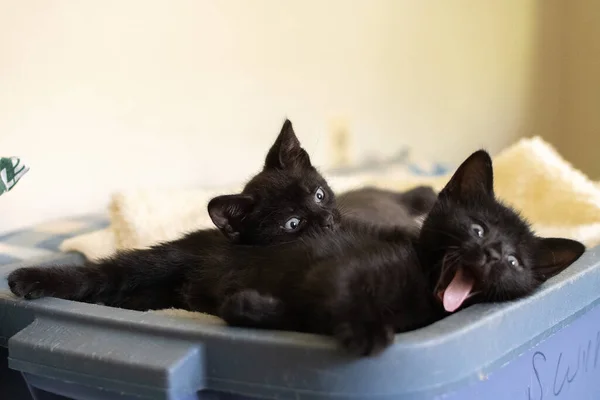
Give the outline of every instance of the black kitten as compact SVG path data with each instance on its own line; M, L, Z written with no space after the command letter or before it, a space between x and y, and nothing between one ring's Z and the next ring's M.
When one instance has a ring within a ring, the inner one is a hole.
M578 258L585 250L584 245L576 241L559 238L541 238L534 235L526 221L513 209L503 204L494 195L492 162L487 153L480 151L475 153L464 162L444 189L439 193L439 198L422 227L418 247L421 263L428 275L429 283L447 312L454 312L467 300L479 302L512 300L532 293L542 282L559 273Z
M369 353L386 346L392 339L391 333L413 329L441 318L448 312L454 312L467 301L506 301L529 295L544 281L560 272L577 259L586 249L581 243L566 239L535 237L527 224L515 211L499 202L494 196L492 163L487 153L480 151L475 153L462 164L442 192L425 221L418 240L413 242L398 237L369 244L363 242L341 260L331 265L313 267L301 285L300 296L286 295L280 298L274 297L272 292L262 295L256 290L248 289L230 297L221 307L221 316L232 325L256 327L322 331L329 318L333 321L328 332L336 334L345 346L362 353Z
M268 153L263 170L247 183L241 194L217 196L208 203L209 214L216 227L234 243L254 245L267 245L295 240L303 236L317 234L324 229L335 229L340 222L340 212L336 204L336 197L325 180L312 165L308 154L301 146L288 119L284 124L278 137ZM431 187L418 187L405 192L395 192L372 188L363 188L341 194L345 214L343 219L383 227L396 227L416 235L420 226L417 219L428 212L436 199L436 194Z
M91 275L70 287L68 282L51 282L40 292L24 293L16 284L16 292L31 298L53 294L58 297L75 298L85 301L98 302L119 307L141 310L175 307L186 307L180 296L182 282L181 269L186 263L195 263L198 257L212 257L212 247L216 247L212 261L216 261L229 245L223 242L264 246L296 240L306 236L315 235L324 230L329 231L335 230L340 218L333 193L325 180L311 164L309 156L301 146L294 132L291 122L286 120L276 140L268 152L262 171L250 180L240 194L225 195L214 198L208 203L208 213L218 229L198 231L179 240L154 247L150 252L125 251L97 263L88 263L93 273L95 266L103 266L96 269L97 276ZM120 285L121 275L131 272L128 283ZM200 308L210 313L214 303L210 302ZM80 279L76 271L66 270L74 280ZM147 263L147 271L139 271L143 263ZM101 282L113 279L105 285L116 285L109 289Z
M306 235L314 234L326 229L335 229L340 219L340 214L336 206L335 196L325 180L312 165L308 154L301 146L290 121L286 120L279 135L267 155L263 170L247 183L241 194L217 196L208 203L208 212L216 227L227 237L235 243L258 245L266 245L290 241Z

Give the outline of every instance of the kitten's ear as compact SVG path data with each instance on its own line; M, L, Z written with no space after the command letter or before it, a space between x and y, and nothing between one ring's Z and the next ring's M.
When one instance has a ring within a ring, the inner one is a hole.
M561 238L540 238L538 244L538 249L536 255L535 273L544 281L561 272L579 258L585 251L585 246L580 242L573 240Z
M296 136L291 122L286 120L275 142L270 149L265 160L265 169L291 169L299 167L302 168L307 168L312 167L308 153L302 148L299 141Z
M449 197L455 199L466 199L475 197L486 196L494 197L493 184L493 170L491 158L487 152L483 150L479 150L467 158L459 167L440 194L441 197Z
M224 195L213 198L208 204L208 212L210 217L215 225L225 236L234 241L238 239L240 235L241 221L253 208L255 203L253 198L250 195L237 194L233 195Z

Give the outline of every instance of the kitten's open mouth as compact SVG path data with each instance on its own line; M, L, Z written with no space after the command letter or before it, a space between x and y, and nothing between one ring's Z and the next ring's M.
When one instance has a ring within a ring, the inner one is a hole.
M447 312L454 312L470 297L476 293L473 289L475 282L474 278L463 268L459 267L456 271L451 281L445 289L439 290L437 294L439 299L442 301L444 308Z
M453 312L460 308L465 301L478 293L474 290L475 284L475 279L466 268L459 266L453 272L452 278L445 288L444 287L442 282L449 279L445 276L451 273L444 259L441 276L436 288L436 294L447 312Z

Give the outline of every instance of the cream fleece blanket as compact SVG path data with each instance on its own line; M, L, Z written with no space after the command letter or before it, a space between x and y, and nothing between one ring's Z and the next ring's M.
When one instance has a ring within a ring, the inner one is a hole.
M535 231L542 236L559 236L578 240L590 247L600 244L600 187L570 165L549 144L536 137L521 140L494 157L495 190L498 197L521 212L532 224ZM214 227L205 208L209 200L219 194L240 192L242 185L211 190L137 191L113 195L110 207L111 225L106 229L66 240L61 246L62 251L79 251L91 259L109 255L120 249L141 248L163 241L173 240L185 233L196 229ZM423 184L428 184L439 190L446 184L450 176L434 177L420 177L408 174L402 167L388 169L383 173L327 178L333 190L338 192L366 185L372 185L383 188L401 190ZM197 318L197 314L177 311L175 314Z

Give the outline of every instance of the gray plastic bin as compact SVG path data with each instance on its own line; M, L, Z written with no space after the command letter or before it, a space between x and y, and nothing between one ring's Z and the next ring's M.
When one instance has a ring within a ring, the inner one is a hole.
M11 296L0 296L0 345L8 346L8 367L21 373L37 399L44 400L66 397L77 399L239 399L243 398L311 400L332 399L536 399L599 399L600 393L600 247L589 251L563 274L551 280L533 296L517 302L473 306L424 329L397 335L394 345L376 358L352 359L336 348L332 340L326 337L289 332L271 332L202 324L192 319L176 318L50 298L24 302ZM0 293L7 290L5 276L18 265L0 267ZM55 261L82 261L80 256L65 255ZM9 389L0 386L1 395Z

